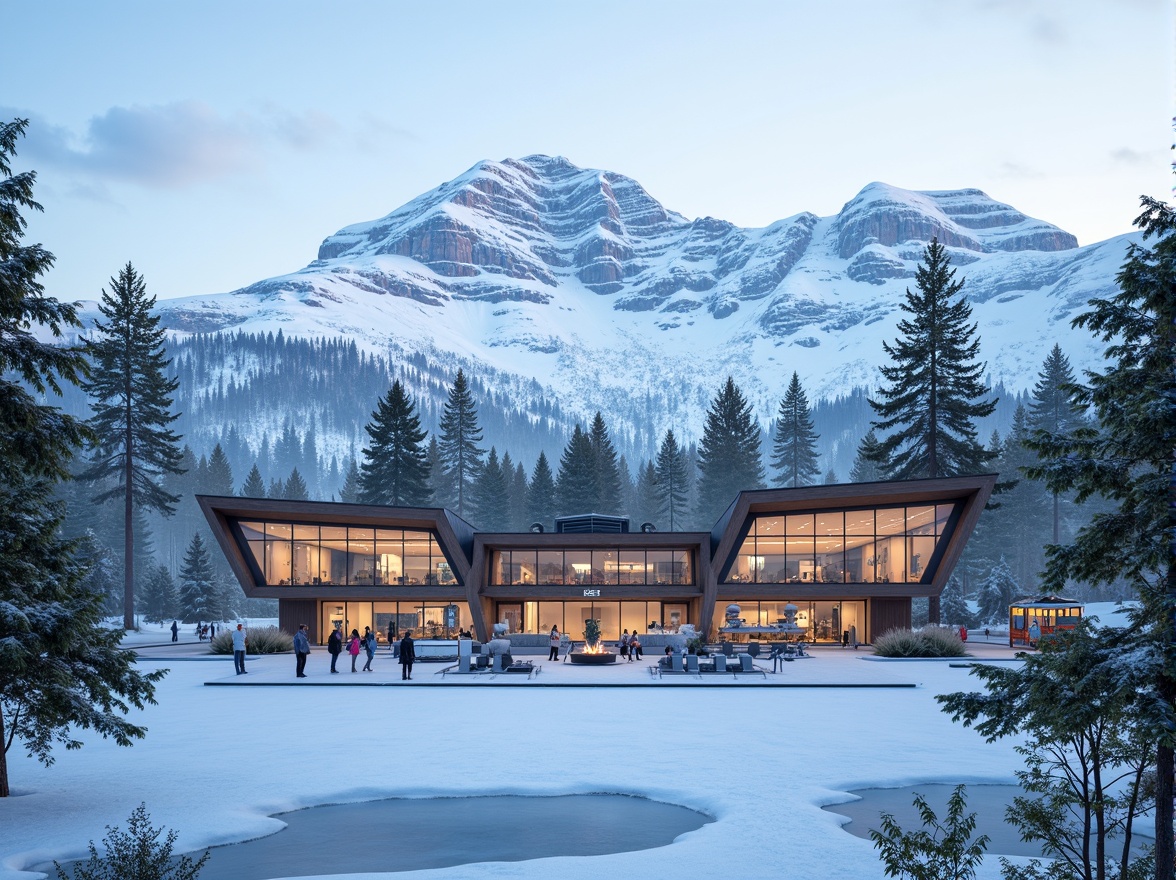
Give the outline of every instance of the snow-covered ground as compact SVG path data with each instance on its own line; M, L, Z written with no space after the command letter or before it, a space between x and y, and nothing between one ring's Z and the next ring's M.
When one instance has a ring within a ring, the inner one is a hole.
M270 814L308 806L398 796L609 793L637 794L702 810L718 820L664 848L610 855L477 864L416 873L429 878L770 877L837 876L881 880L884 875L872 844L840 829L843 819L819 807L849 799L848 789L930 783L1012 783L1019 763L1011 740L990 745L940 712L934 695L975 686L966 669L942 661L890 662L873 659L869 650L823 648L766 680L806 687L706 687L653 684L645 663L588 672L550 664L526 687L498 687L487 677L477 687L427 686L440 680L435 665L419 664L412 683L401 684L391 657L379 655L375 673L328 675L325 650L312 653L306 681L294 681L292 656L250 659L248 677L234 677L230 658L208 658L188 633L180 647L142 648L144 668L170 668L157 692L158 704L137 715L149 734L129 750L89 735L81 751L56 750L56 764L45 769L15 745L8 755L13 797L0 801L0 880L41 876L24 870L34 864L84 855L88 840L101 841L107 824L124 827L131 809L145 801L154 824L179 830L181 850L254 838L280 829ZM969 642L977 659L1010 659L1007 646ZM129 639L142 646L170 641L170 632L148 630ZM542 685L594 682L649 686L559 688ZM979 876L998 878L999 862L992 855Z

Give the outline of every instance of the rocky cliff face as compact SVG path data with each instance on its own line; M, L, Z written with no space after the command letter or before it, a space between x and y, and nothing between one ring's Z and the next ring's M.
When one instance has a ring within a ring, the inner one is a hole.
M990 378L1016 390L1031 386L1047 350L1059 340L1077 369L1098 362L1098 347L1068 322L1090 297L1110 294L1127 237L1079 248L1073 235L971 189L918 193L879 183L868 184L832 218L800 213L759 229L746 229L712 217L690 220L662 206L634 180L612 172L580 168L560 157L532 156L483 163L377 220L351 225L324 239L315 261L299 271L259 282L229 294L164 301L158 308L171 330L201 332L231 328L283 331L288 335L347 335L366 348L442 353L540 384L572 411L631 407L635 393L655 399L661 425L702 423L701 414L717 387L731 374L767 419L795 368L813 398L842 395L856 386L876 384L883 340L893 340L902 302L926 243L934 236L946 245L974 307Z

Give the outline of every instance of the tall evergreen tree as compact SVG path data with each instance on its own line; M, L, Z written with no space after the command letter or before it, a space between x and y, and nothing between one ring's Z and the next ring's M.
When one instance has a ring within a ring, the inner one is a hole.
M1156 877L1172 880L1176 858L1173 846L1173 780L1176 740L1176 545L1176 372L1172 367L1176 345L1176 210L1146 196L1137 223L1149 245L1131 244L1117 280L1119 292L1111 298L1090 300L1091 309L1075 318L1072 326L1088 328L1105 344L1106 368L1086 372L1086 383L1065 386L1079 412L1097 416L1098 425L1080 425L1067 432L1040 432L1030 444L1044 462L1028 471L1030 478L1043 479L1051 492L1073 492L1078 503L1095 496L1107 500L1112 508L1095 514L1070 544L1049 546L1045 585L1059 592L1069 580L1105 585L1124 578L1138 589L1142 605L1131 626L1114 639L1126 650L1162 656L1154 686L1142 695L1141 715L1157 747L1155 781Z
M879 451L879 442L875 432L872 427L862 439L856 454L852 467L850 477L852 483L882 481L888 468L888 463Z
M467 500L467 506L473 516L473 520L481 530L496 532L510 530L510 478L503 470L496 449L492 445L486 461L481 468Z
M267 488L267 497L273 499L281 499L285 497L285 482L276 477L271 479Z
M421 427L414 401L404 390L400 382L396 379L387 395L379 401L370 421L365 428L370 438L370 446L363 449L364 460L360 466L360 499L363 503L415 507L428 506L432 495L428 456L423 442L427 434Z
M262 498L266 497L266 492L265 485L258 467L255 462L241 488L240 495L247 498Z
M823 478L823 483L826 485L830 485L840 483L840 479L834 468L830 467L826 471Z
M681 528L687 513L688 492L687 485L687 467L684 450L677 442L672 429L667 429L658 452L654 473L655 510L659 519L668 525L670 532Z
M340 501L348 503L358 503L360 496L360 473L356 458L352 456L349 457L343 484L340 490Z
M610 438L601 413L597 410L589 431L589 437L593 450L596 480L596 499L590 509L603 513L618 514L621 507L621 482L616 450Z
M577 423L562 455L557 480L558 509L561 515L581 514L599 512L595 508L598 499L595 463L595 454L590 437Z
M286 500L309 500L309 494L307 485L296 466L291 472L281 490L280 497Z
M976 594L980 622L1007 622L1010 604L1020 598L1024 598L1022 587L1017 581L1003 555L981 581Z
M207 548L199 532L195 532L189 544L179 574L179 609L183 622L188 623L218 619L219 604L211 559Z
M508 453L504 453L502 464L504 473L509 476L509 529L513 531L524 531L529 524L527 518L527 501L528 483L525 470L521 462L513 464Z
M642 524L648 522L656 524L659 520L657 472L653 461L647 461L639 469L634 492L634 505L632 509L635 523ZM688 495L683 491L682 500L682 511L688 510ZM682 524L677 524L680 529Z
M154 565L148 572L141 595L140 607L146 621L160 623L177 618L179 611L179 596L173 577L165 565Z
M963 586L959 578L954 575L949 580L941 595L941 617L946 623L970 627L974 625L975 617L968 606L964 596Z
M485 450L478 446L483 437L477 418L476 406L463 371L459 369L446 403L440 423L439 451L443 466L442 473L451 484L457 514L464 517L468 494L480 471Z
M1045 361L1033 390L1030 408L1033 429L1045 431L1053 435L1066 435L1081 423L1070 390L1074 384L1074 377L1070 362L1056 343ZM1052 544L1060 543L1060 517L1061 493L1051 491L1052 501Z
M907 289L902 309L912 317L898 322L900 337L893 345L883 342L883 348L893 363L879 367L887 383L869 403L879 417L872 425L882 434L875 461L887 468L887 476L893 479L929 478L982 472L990 454L976 439L975 420L992 414L997 401L983 399L988 392L981 379L986 364L977 361L980 342L968 303L961 293L965 281L957 281L945 248L934 238L923 252L923 260L916 272L916 294Z
M556 484L546 454L541 451L532 472L532 476L528 488L526 502L526 511L527 525L536 522L542 524L544 528L551 528L558 513L558 508Z
M712 523L734 499L739 491L762 488L764 476L761 455L760 430L753 417L751 406L730 376L708 409L703 434L698 451L698 502L700 519Z
M226 496L234 495L234 482L231 467L227 457L220 443L217 442L204 470L202 484L199 488L203 494Z
M55 485L68 477L73 453L88 435L85 426L50 403L38 399L78 383L85 371L85 360L76 349L61 344L65 329L79 326L75 308L45 296L39 277L53 264L53 256L38 244L22 244L27 223L21 212L42 210L33 197L34 171L12 174L11 161L28 122L20 119L0 124L0 536L0 721L0 797L10 796L7 753L18 742L45 765L51 763L53 745L81 746L73 731L85 727L126 746L146 731L123 718L129 705L140 708L153 700L154 685L166 671L139 672L135 654L118 647L123 633L103 626L100 597L81 585L86 573L77 560L77 544L62 537L63 504L52 496ZM39 339L32 327L44 328L53 339Z
M779 406L771 463L776 472L777 485L788 487L812 485L820 473L816 443L819 435L815 432L807 398L795 371L789 386Z
M438 437L435 433L430 436L426 452L431 479L432 503L437 507L456 508L455 486L451 478L445 471Z
M91 363L91 377L84 385L92 400L93 415L89 422L97 438L85 480L114 483L95 497L96 503L119 498L123 503L124 545L124 627L134 628L134 513L137 506L166 515L172 513L179 498L166 491L159 478L180 471L180 438L168 427L179 416L172 412L172 396L178 387L178 380L168 378L164 330L152 312L156 298L148 295L144 280L129 262L110 282L110 290L103 289L99 308L104 320L95 321L94 334L84 343Z

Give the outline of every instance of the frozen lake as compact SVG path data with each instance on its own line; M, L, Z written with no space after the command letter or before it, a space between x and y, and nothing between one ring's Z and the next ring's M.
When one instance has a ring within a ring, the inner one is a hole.
M669 845L679 836L714 821L704 814L684 807L643 798L618 795L573 795L544 797L511 796L390 799L307 808L274 816L287 826L277 833L238 844L216 847L199 880L266 880L270 878L375 872L399 872L485 862L514 862L556 856L588 856L633 851Z

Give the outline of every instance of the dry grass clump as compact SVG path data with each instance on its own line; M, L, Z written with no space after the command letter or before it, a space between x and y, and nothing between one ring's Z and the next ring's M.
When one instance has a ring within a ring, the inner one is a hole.
M897 629L888 631L874 640L873 646L876 654L883 657L906 658L925 658L958 657L966 656L965 646L954 631L933 625L928 625L919 630Z
M293 636L274 626L260 626L247 629L246 655L257 655L289 652L293 650ZM232 629L225 628L210 641L210 652L216 654L232 654Z

